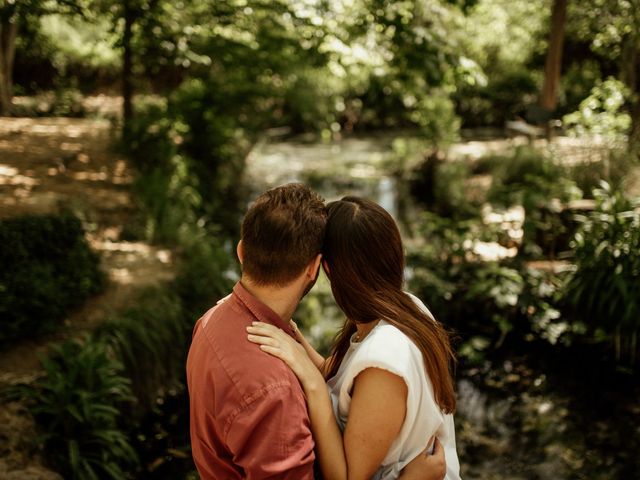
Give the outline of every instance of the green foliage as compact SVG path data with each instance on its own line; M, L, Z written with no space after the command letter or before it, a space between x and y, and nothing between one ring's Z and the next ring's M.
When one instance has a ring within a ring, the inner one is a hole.
M530 148L518 147L512 157L494 157L491 161L494 166L494 176L492 186L488 194L489 200L505 206L520 204L525 210L524 236L522 253L527 256L537 257L544 253L556 254L557 247L555 239L567 234L569 227L560 216L564 203L581 198L582 193L573 180L569 178L567 170L550 157Z
M58 14L45 16L40 19L40 30L45 39L49 42L54 54L52 61L58 72L64 76L72 73L82 76L83 70L102 73L104 69L111 69L118 68L120 63L118 52L114 47L115 39L109 24L104 17L90 22L79 16L64 16Z
M156 97L147 97L138 101L136 106L137 114L131 121L122 144L139 173L134 183L133 188L144 216L144 238L152 241L166 243L178 243L183 232L196 222L196 209L202 204L198 194L192 186L193 176L189 174L185 160L179 153L180 132L185 128L172 120L168 112L167 100Z
M517 272L510 268L494 262L483 262L478 255L473 252L473 242L478 241L499 240L499 233L492 230L476 219L469 220L449 219L429 213L423 215L423 220L420 225L420 234L424 241L420 246L409 251L407 261L412 268L409 285L410 289L427 302L441 321L460 331L474 331L493 339L498 342L502 332L510 330L509 326L500 324L513 308L522 289L522 280Z
M3 267L0 273L0 316L2 323L0 334L0 343L55 330L70 310L79 305L90 296L100 292L104 284L104 277L100 270L98 256L88 247L80 221L69 213L59 215L27 216L0 221L0 263Z
M538 59L544 51L549 10L546 2L539 0L524 2L512 2L505 0L482 0L477 2L461 20L461 26L450 33L460 41L462 54L476 62L478 73L461 85L453 95L457 110L465 127L503 126L505 121L526 115L528 107L534 102L539 91L542 64Z
M193 237L186 245L178 276L170 286L150 287L137 296L132 307L119 312L97 327L93 334L78 340L70 340L53 347L50 355L41 359L45 372L32 386L21 386L12 392L25 399L41 431L45 456L57 470L67 478L83 480L109 478L116 480L130 478L138 465L138 456L131 446L133 437L148 417L168 394L184 388L184 365L194 322L221 297L228 294L236 277L228 251L205 241L203 237ZM127 415L127 424L121 420Z
M582 225L573 242L576 268L566 284L566 299L579 315L579 319L587 325L592 335L610 340L615 347L617 357L633 364L638 360L638 334L640 330L640 203L626 198L622 192L613 190L604 182L601 189L593 192L598 206L595 211L581 219Z
M525 283L526 287L523 296L522 307L522 313L530 324L533 333L553 345L561 343L566 345L571 344L576 337L584 333L581 325L571 322L559 309L559 298L561 294L564 276L552 272L527 268L525 276Z
M409 289L420 296L444 324L454 329L464 340L458 351L469 362L480 362L488 351L499 349L509 336L515 342L541 339L551 344L569 344L576 335L583 333L580 325L574 324L562 316L558 302L563 276L552 272L537 270L529 267L518 259L507 259L499 261L487 261L475 254L473 246L476 241L502 242L500 229L492 231L476 219L463 221L442 218L432 214L426 214L420 227L424 243L408 252L408 264L410 268Z
M45 374L32 385L23 387L22 392L30 406L31 411L43 432L41 439L50 461L66 478L82 480L105 478L119 480L128 478L126 470L137 463L137 453L132 449L124 429L121 412L122 408L133 400L129 381L122 376L122 366L109 352L104 344L89 337L83 339L67 341L54 347L50 356L41 359Z
M14 116L27 117L43 117L47 116L66 117L84 117L87 113L83 101L83 97L80 91L74 88L59 87L54 91L49 91L40 93L27 97L21 98L19 102L14 102L12 112Z
M207 310L213 306L217 300L230 293L234 283L238 278L237 267L235 252L229 244L224 247L220 245L220 235L211 232L203 237L196 237L189 243L185 247L181 269L174 282L174 289L182 302L186 317L194 320L200 317Z
M425 161L425 165L419 170L423 177L414 187L415 193L422 192L422 198L428 209L444 217L457 218L466 218L477 217L479 210L479 202L470 196L471 190L469 184L471 176L471 169L467 161L455 161L439 160L435 158L430 158ZM435 162L430 173L426 165L430 162Z
M493 157L489 160L494 166L494 177L491 190L489 194L489 199L494 202L501 203L506 206L515 203L521 203L525 194L532 190L554 188L554 183L563 176L563 170L561 166L539 151L529 147L517 147L511 156L499 157Z
M250 103L241 99L242 91L229 90L213 76L204 80L194 79L183 84L171 98L170 109L174 122L183 127L181 134L180 152L188 159L186 163L188 169L197 180L196 188L203 200L203 210L209 220L235 233L243 193L242 180L245 159L250 147L250 134L244 130L233 111L246 108Z
M615 189L623 189L627 187L629 182L632 178L633 169L637 167L638 163L634 156L628 152L626 148L615 148L613 149L606 149L601 156L593 161L589 161L576 164L569 167L569 176L575 182L579 189L585 193L585 196L591 197L594 190L598 188L604 180Z
M601 137L610 142L615 142L625 138L631 126L631 116L623 110L626 100L629 95L628 88L621 82L609 76L604 82L597 82L591 91L589 96L581 102L578 111L564 116L563 121L570 133L579 136L596 136Z
M93 336L107 345L124 367L122 375L129 379L141 413L147 412L155 406L155 401L180 380L182 372L191 331L192 319L185 317L180 298L170 288L150 287L137 297L134 306L119 312L98 327Z
M140 174L134 187L147 218L145 230L147 238L158 242L179 243L200 220L221 225L229 232L236 232L242 191L241 184L244 160L248 147L247 139L234 118L224 110L221 100L225 93L218 91L215 82L208 83L200 80L192 80L183 84L168 101L150 99L138 105L138 115L132 121L124 139L124 146Z

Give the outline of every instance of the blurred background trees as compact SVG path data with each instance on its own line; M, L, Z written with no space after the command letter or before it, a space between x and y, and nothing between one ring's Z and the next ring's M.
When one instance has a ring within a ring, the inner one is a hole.
M34 450L42 451L49 466L71 478L195 478L189 452L183 365L194 320L230 290L239 273L233 255L242 213L257 192L288 180L304 181L330 200L350 193L374 198L397 217L407 246L407 284L457 336L460 456L466 478L630 478L638 469L638 422L640 286L640 0L62 0L3 0L0 4L0 115L0 234L6 268L0 276L1 343L17 356L34 341L45 354L42 368L25 376L27 385L12 385L6 398L27 407L43 439ZM326 350L342 317L323 278L300 307L297 319L319 348ZM127 277L113 251L129 256L169 258L170 277L148 284L141 279L158 271ZM109 300L115 284L130 292L128 298L94 319L93 306ZM37 197L58 193L63 210L37 216ZM77 329L68 317L74 314L90 318Z

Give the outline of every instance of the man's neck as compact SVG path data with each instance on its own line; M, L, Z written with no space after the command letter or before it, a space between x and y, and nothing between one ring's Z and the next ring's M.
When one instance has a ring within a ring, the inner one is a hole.
M244 288L255 297L276 313L284 322L288 322L291 318L300 300L299 287L295 284L282 287L266 286L257 285L250 280L243 276L241 282Z

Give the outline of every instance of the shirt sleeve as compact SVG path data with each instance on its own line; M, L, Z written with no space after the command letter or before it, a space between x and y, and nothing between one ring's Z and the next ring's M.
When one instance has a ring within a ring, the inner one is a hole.
M412 350L412 344L401 332L391 325L382 325L375 328L371 337L367 338L354 357L349 368L347 377L349 382L348 390L350 390L354 379L365 369L374 367L388 371L400 377L410 386L414 383L418 370Z
M314 447L305 399L298 385L292 386L288 381L262 388L246 402L231 422L227 434L227 443L233 456L233 463L244 469L244 477L248 479L313 479Z
M367 368L376 368L385 370L403 379L408 389L408 398L421 398L422 406L429 415L439 415L439 410L434 400L432 388L421 388L425 375L422 355L413 342L395 327L391 325L381 325L376 327L364 341L348 366L340 392L340 399L346 411L350 403L353 385L357 376Z

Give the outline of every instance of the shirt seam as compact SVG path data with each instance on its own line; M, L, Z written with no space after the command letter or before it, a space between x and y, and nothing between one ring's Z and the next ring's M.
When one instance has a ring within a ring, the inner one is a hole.
M240 395L240 390L237 385L236 382L228 370L221 356L218 351L216 346L214 342L210 337L208 333L202 325L204 337L205 336L208 345L212 352L215 356L219 363L234 389Z
M287 387L291 387L291 383L284 381L267 385L242 398L241 403L235 410L230 413L223 428L223 436L225 444L229 444L227 438L232 424L238 416L246 410L257 401L266 396L273 391Z

